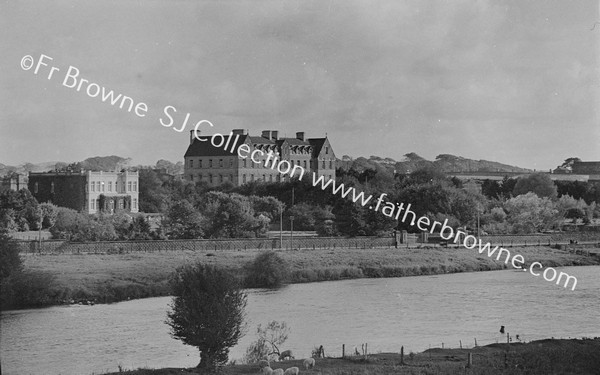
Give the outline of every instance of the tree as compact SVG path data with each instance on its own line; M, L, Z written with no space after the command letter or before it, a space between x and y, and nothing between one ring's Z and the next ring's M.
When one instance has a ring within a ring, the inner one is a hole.
M264 329L260 324L257 329L258 340L254 342L247 348L244 360L248 363L254 363L267 358L272 354L281 355L279 348L288 338L290 330L286 322L271 321Z
M169 209L165 223L168 235L172 238L179 239L191 239L203 237L204 233L203 226L204 228L206 220L203 215L193 207L191 203L186 200L182 200L174 205Z
M509 223L513 225L514 231L518 233L531 233L539 231L548 227L558 219L559 213L552 201L548 197L541 198L532 192L526 194L520 195L505 202L504 207L508 214L507 219Z
M557 187L548 175L544 173L536 173L519 178L516 183L513 190L513 195L516 196L532 192L541 198L546 197L553 199L557 197Z
M289 267L283 258L273 251L265 251L256 256L254 260L247 265L247 273L246 284L251 287L274 288L279 287L286 281Z
M167 313L167 323L171 328L171 335L185 344L198 347L201 360L198 367L213 372L217 367L226 364L228 357L229 349L238 343L239 339L244 335L245 326L244 321L247 296L240 287L236 278L227 271L208 265L198 264L179 267L171 279L173 293L172 310Z
M7 230L0 230L0 278L2 284L4 283L5 279L15 272L20 272L23 268L22 259L20 258L18 245L8 234Z

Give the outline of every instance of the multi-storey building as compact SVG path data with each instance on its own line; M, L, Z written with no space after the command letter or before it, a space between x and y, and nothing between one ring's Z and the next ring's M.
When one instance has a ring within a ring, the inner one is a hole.
M71 208L81 212L94 213L102 212L113 213L119 210L134 212L139 212L138 172L127 171L117 172L94 172L90 171L74 172L60 172L56 171L44 173L30 173L28 187L34 197L40 202L50 202L59 206Z
M299 177L305 170L304 177L313 172L318 176L324 176L329 179L335 179L336 156L327 137L305 139L304 132L297 132L295 138L278 138L278 131L272 130L264 130L261 136L251 136L241 129L235 129L228 135L222 135L223 146L217 147L211 141L211 136L194 136L194 130L190 134L190 143L184 157L185 162L184 171L184 176L187 180L196 181L204 181L211 185L218 185L227 181L237 186L254 181L276 182L287 180L292 176ZM269 153L272 160L285 161L290 165L290 173L282 173L277 169L269 166ZM245 148L252 157L242 157L238 151L240 147ZM255 149L262 151L254 153Z

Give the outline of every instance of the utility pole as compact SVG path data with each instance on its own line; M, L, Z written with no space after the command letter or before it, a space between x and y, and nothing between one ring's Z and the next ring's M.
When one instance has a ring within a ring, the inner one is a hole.
M294 216L292 215L290 215L290 225L291 229L290 238L290 250L294 249L293 248L293 224ZM292 198L291 205L293 208L294 202L294 188L292 188Z
M282 249L283 245L282 227L282 221L283 205L282 203L279 207L280 215L280 250Z

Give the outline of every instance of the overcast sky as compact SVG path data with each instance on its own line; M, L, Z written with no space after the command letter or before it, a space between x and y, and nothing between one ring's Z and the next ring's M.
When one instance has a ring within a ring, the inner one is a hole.
M12 1L0 0L0 163L14 165L26 162L77 161L94 156L116 155L133 158L134 163L153 164L160 158L181 162L189 141L189 127L203 119L215 125L203 133L227 133L234 128L249 129L252 134L271 128L289 137L302 130L310 137L329 136L336 155L400 157L411 151L429 159L443 153L539 169L553 168L569 157L577 156L585 160L600 160L600 16L598 1L499 1L348 1L258 1ZM84 83L80 92L62 85L68 66L76 67L84 79L149 105L144 118L86 95ZM54 58L37 73L21 68L21 59L28 54L38 60L41 53ZM160 125L170 119L162 113L167 105L178 109L171 128ZM178 134L172 127L180 127L187 112L192 113L186 131ZM51 65L60 69L48 80Z

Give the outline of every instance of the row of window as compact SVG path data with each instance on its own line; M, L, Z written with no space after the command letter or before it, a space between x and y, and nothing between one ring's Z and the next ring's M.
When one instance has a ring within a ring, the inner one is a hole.
M113 192L113 181L108 181L106 185L105 182L98 181L94 182L92 181L89 186L91 192L105 192L105 185L108 192ZM127 191L131 192L132 191L137 192L137 181L128 181L126 187L127 187ZM118 181L114 183L115 192L119 192L119 185ZM125 184L122 184L121 188L121 192L125 192Z
M195 165L193 159L190 159L188 164L190 169L193 169L196 164L196 168L203 168L203 159L198 159ZM250 168L255 168L255 163L251 161L248 162L248 158L242 158L242 168L248 168L247 164L250 164ZM307 160L296 160L296 165L300 166L302 165L305 170L307 167ZM218 164L218 168L224 168L224 160L219 158ZM208 168L213 168L213 159L208 159ZM234 164L233 158L229 160L229 168L233 168ZM326 169L326 160L322 160L322 169ZM333 169L333 160L329 160L329 169ZM265 164L260 163L257 168L264 167L266 168ZM310 167L313 168L313 160L310 160ZM291 161L293 166L294 161ZM271 167L269 164L269 168Z
M100 201L99 199L93 200L95 199L91 199L90 202L90 209L93 210L98 210L101 208L100 205ZM137 209L137 205L138 203L136 198L132 199L132 209L135 210ZM115 210L114 203L116 203L112 200L110 200L108 209L111 210ZM122 200L118 200L118 209L124 209L124 201Z
M256 176L253 174L249 175L243 174L242 177L242 185L248 182L259 181L261 180L265 182L281 182L281 174L275 175L275 179L272 174L267 176L268 175L262 174L262 180L260 175ZM220 175L216 176L210 174L207 176L207 180L210 184L219 183L223 183L227 178L227 176ZM203 175L197 175L198 179L195 181L203 181ZM233 175L229 175L229 181L233 183ZM194 175L190 175L190 181L194 181ZM328 175L329 179L332 179L332 175Z

